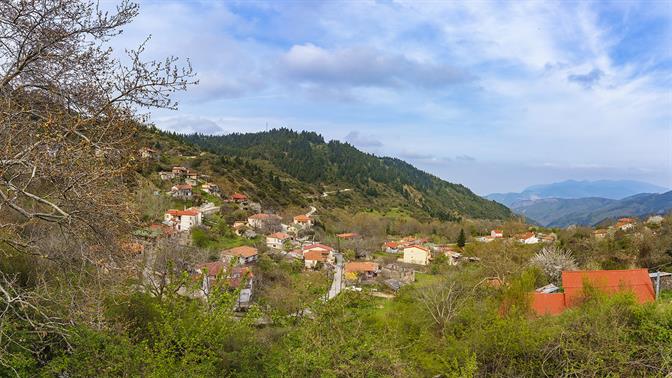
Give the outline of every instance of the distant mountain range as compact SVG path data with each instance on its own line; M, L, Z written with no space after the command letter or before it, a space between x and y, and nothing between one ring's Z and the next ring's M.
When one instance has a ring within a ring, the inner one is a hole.
M596 198L618 200L638 194L645 193L662 193L670 189L644 182L629 180L611 180L583 181L569 180L561 182L543 185L530 186L521 192L517 193L494 193L486 196L486 198L499 202L511 208L517 203L524 201L553 198L558 199L577 199ZM595 203L595 201L589 201L588 202Z
M574 199L550 198L520 201L509 206L513 211L526 217L546 227L565 227L573 224L593 226L607 219L614 219L625 216L631 216L640 217L653 214L662 214L672 210L672 190L662 194L650 193L639 194L619 200L604 198L593 197Z

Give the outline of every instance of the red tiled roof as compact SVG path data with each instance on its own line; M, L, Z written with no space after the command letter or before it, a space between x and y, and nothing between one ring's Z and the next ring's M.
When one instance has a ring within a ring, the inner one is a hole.
M581 304L585 296L584 289L584 283L588 284L599 291L609 294L620 292L632 292L639 303L651 302L655 300L655 296L652 283L649 277L647 269L633 269L629 270L608 270L588 271L562 272L562 281L563 293L533 293L532 308L538 315L555 315L561 313L566 308Z
M244 277L253 278L253 272L249 268L245 266L246 267L234 267L231 271L229 278L229 285L232 287L239 287Z
M274 233L267 236L269 238L284 239L288 239L290 236L288 234L280 232L276 232L278 233Z
M212 262L204 263L196 265L196 269L198 269L202 271L207 268L207 272L208 276L216 276L220 274L221 272L225 270L226 266L224 262L220 261L216 261Z
M386 242L384 245L387 247L394 249L396 249L399 245L399 243L395 242Z
M166 213L171 215L174 216L197 216L199 213L199 211L190 209L188 210L179 210L171 209L166 212Z
M374 262L370 262L364 261L366 262L347 262L345 265L345 273L356 272L374 272L379 269L379 265Z
M518 237L521 240L525 240L531 238L535 236L534 232L525 232L527 233L519 234Z
M311 220L311 217L304 215L298 215L293 218L295 222L307 222Z
M650 280L647 269L632 269L630 270L608 270L588 271L562 272L562 286L564 290L565 300L568 306L580 303L584 295L583 290L584 282L587 282L593 287L608 294L623 291L632 291L635 295L639 303L649 302L654 300L655 296L651 280Z
M230 197L234 200L246 200L247 198L247 196L243 194L237 193L235 193Z
M325 250L329 252L334 250L333 248L320 243L316 243L314 244L313 244L306 246L303 247L303 251L306 251L316 249L320 249Z
M347 239L355 238L361 236L357 233L341 233L343 234L338 234L336 235L338 238Z
M418 245L411 245L406 247L405 246L405 250L407 248L417 248L422 250L426 252L430 252L430 249L426 247Z
M221 254L223 256L230 256L247 257L251 257L257 255L258 252L256 248L248 246L241 246L237 247L222 251Z
M192 190L192 185L188 184L178 184L173 187L177 190Z
M632 218L625 217L623 218L618 219L619 224L620 223L633 223L636 221Z
M303 256L305 260L316 261L321 261L323 262L327 260L328 256L328 252L321 251L317 250L311 250L304 253Z

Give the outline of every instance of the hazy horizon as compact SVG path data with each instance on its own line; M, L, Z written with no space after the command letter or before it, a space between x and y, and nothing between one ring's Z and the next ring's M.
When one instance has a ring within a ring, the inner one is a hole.
M519 191L528 186L567 180L632 179L672 188L672 104L671 13L664 2L543 3L539 2L321 2L210 2L142 1L140 17L112 42L119 48L137 45L148 33L153 35L147 47L148 56L180 55L190 58L202 84L178 96L180 111L156 111L151 118L163 130L210 133L248 132L280 127L320 132L325 138L346 141L367 152L400 158L449 181L464 184L479 194Z

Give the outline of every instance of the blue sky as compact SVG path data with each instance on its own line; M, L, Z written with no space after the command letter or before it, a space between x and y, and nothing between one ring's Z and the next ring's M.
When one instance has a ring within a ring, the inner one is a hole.
M180 111L154 111L150 117L162 129L186 132L220 133L257 131L280 126L317 131L327 138L348 141L366 152L398 157L447 180L462 183L481 194L499 191L518 191L529 185L569 179L638 179L672 188L672 5L671 1L619 2L427 2L401 1L275 1L197 2L141 1L141 15L113 42L116 47L133 47L151 33L147 57L174 55L190 58L202 84L179 96Z

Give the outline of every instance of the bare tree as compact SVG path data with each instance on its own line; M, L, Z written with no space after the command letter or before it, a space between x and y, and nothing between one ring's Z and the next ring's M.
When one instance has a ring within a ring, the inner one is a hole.
M145 120L137 111L143 108L174 108L177 104L170 98L170 94L194 82L191 66L179 67L174 56L162 61L143 61L144 42L138 49L126 51L130 64L126 66L114 57L107 42L137 15L139 6L124 0L113 13L102 12L94 1L60 0L30 1L2 0L0 4L0 215L0 241L17 248L30 249L31 241L26 236L25 229L38 222L47 222L66 232L94 241L123 225L132 213L129 208L124 182L130 169L135 149L133 138L138 122Z
M469 288L456 281L442 281L415 290L419 301L431 318L439 331L443 335L447 327L469 299L469 295L475 288Z
M105 281L97 279L97 275L119 269L114 257L119 249L117 238L133 222L136 213L129 196L137 147L134 142L138 125L147 119L140 112L150 108L176 108L170 94L196 82L188 61L183 67L174 56L158 61L143 61L146 41L136 49L126 51L129 64L125 65L114 55L108 43L139 13L137 5L124 0L111 12L102 11L93 0L0 0L0 259L18 253L34 255L34 263L47 268L45 261L62 260L56 272L80 270L78 274L61 274L72 278L73 294L95 289L87 288L87 282L103 286ZM0 331L13 322L45 337L66 336L62 326L44 306L41 297L55 290L46 282L59 280L45 273L36 281L41 287L20 286L14 276L0 272ZM0 343L0 364L6 365L6 346L29 350L38 356L40 342L32 343L16 333L2 333ZM44 247L53 244L53 237L67 241L68 249ZM67 299L57 291L52 298L67 302L65 308L79 301Z

